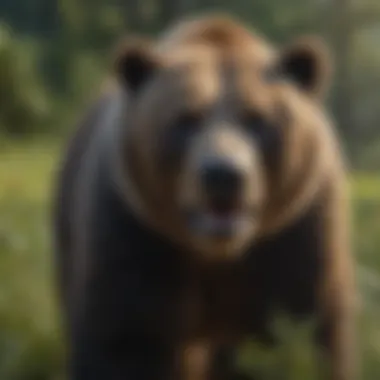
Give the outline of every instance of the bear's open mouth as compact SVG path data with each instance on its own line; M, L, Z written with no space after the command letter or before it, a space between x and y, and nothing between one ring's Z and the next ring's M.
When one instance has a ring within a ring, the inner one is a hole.
M190 228L198 234L219 238L229 238L236 234L240 230L252 219L253 215L245 211L241 208L235 207L215 207L211 206L204 209L196 209L194 208L186 210L186 218Z
M207 209L208 209L210 213L221 218L227 218L234 215L242 212L240 205L236 202L230 201L231 202L214 200L214 201L209 202Z

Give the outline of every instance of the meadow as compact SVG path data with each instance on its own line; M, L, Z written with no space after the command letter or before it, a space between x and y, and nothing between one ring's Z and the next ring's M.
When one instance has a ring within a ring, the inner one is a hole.
M56 304L52 260L50 222L50 210L51 192L60 151L62 144L55 142L44 142L39 139L37 143L4 143L0 145L0 380L60 380L63 349L59 326L59 314ZM363 380L375 380L380 378L380 175L368 173L354 173L350 181L354 220L353 242L354 250L358 262L357 271L361 295L360 342L360 351L363 357ZM291 339L274 353L265 353L252 346L242 350L240 365L249 372L266 373L266 379L279 380L301 380L312 379L306 340L291 332Z

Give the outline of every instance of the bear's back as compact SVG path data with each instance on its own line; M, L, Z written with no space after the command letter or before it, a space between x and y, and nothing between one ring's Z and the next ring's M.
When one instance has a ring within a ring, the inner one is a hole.
M73 219L74 201L77 190L78 181L85 156L94 137L98 123L104 112L108 103L110 94L102 94L100 97L90 104L89 108L85 111L83 119L77 125L66 147L57 175L57 180L55 198L53 204L53 221L54 225L53 230L55 234L54 239L56 254L57 265L58 263L60 286L66 287L69 268L71 261L70 255L73 248L73 238L72 234L73 230L71 223Z

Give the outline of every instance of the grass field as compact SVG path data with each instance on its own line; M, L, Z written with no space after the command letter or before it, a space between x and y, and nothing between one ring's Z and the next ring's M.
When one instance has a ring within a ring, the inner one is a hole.
M61 345L52 282L49 221L49 198L59 150L56 144L34 144L3 146L0 153L0 380L57 380L59 375L61 366ZM358 273L361 290L363 311L360 325L361 337L361 352L363 356L363 380L376 380L380 378L380 175L366 174L357 174L351 179L355 225L353 241L358 262ZM241 357L241 365L249 370L257 370L266 372L266 379L281 380L312 380L306 339L295 340L296 335L292 335L291 344L275 353L268 354L253 347L243 351Z

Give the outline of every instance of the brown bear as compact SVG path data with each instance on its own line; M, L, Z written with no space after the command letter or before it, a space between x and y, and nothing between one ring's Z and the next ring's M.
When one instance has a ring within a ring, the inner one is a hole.
M316 340L327 360L330 380L353 380L356 372L354 342L354 304L355 286L349 242L349 225L345 167L338 141L322 102L330 80L331 65L324 45L315 37L304 37L279 50L232 18L216 15L183 20L153 43L141 38L129 38L117 50L112 81L80 125L66 154L56 193L55 228L58 271L69 340L70 378L75 380L118 379L147 380L227 378L234 373L222 369L224 361L239 343L248 338L271 342L270 320L276 308L299 318L317 317L319 333Z

